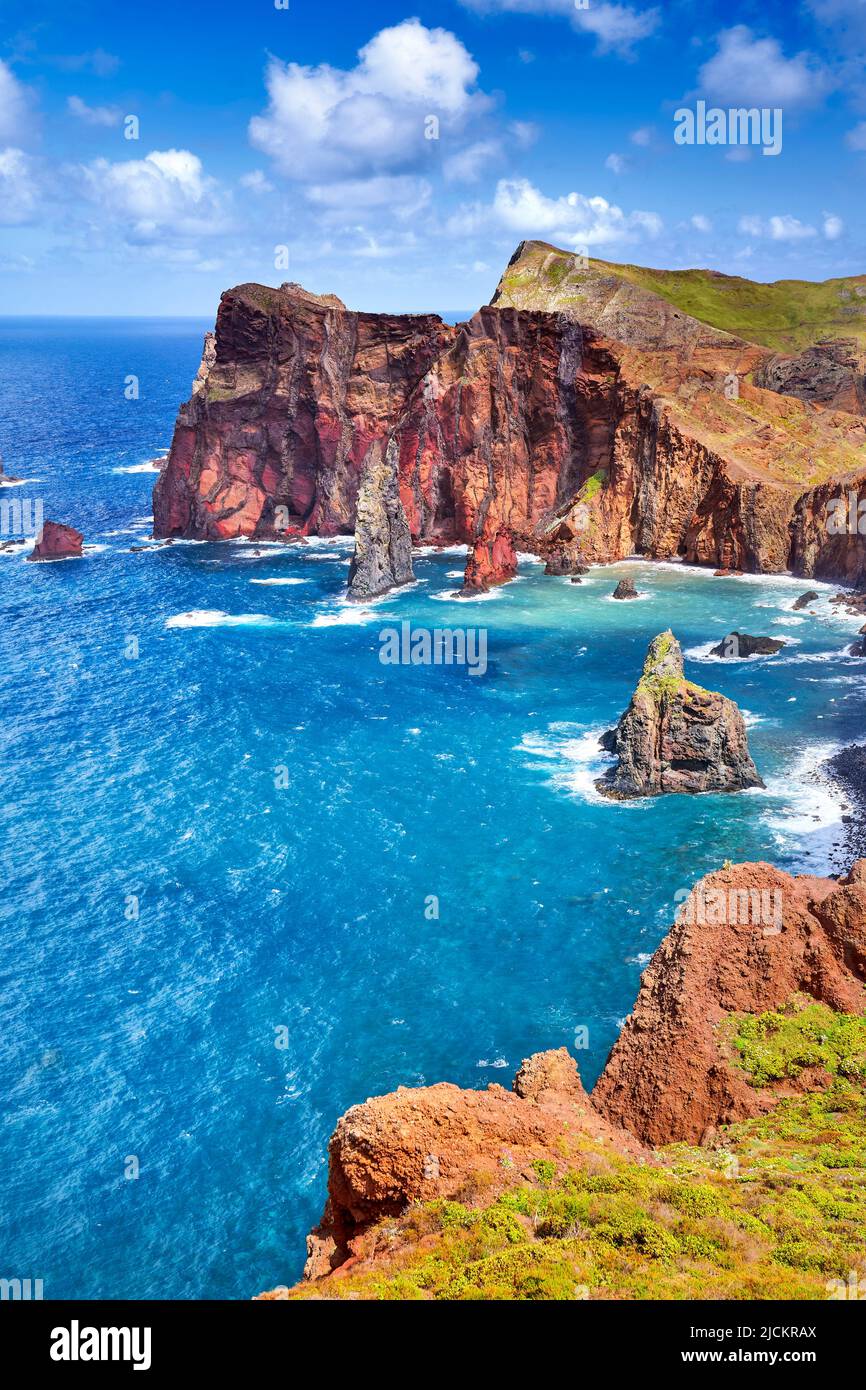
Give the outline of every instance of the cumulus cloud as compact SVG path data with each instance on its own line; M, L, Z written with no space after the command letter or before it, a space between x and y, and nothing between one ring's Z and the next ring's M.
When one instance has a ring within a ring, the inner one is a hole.
M122 118L122 113L119 108L112 106L105 106L89 107L79 96L73 95L68 98L67 107L71 114L89 124L97 126L112 127L118 124Z
M703 214L694 214L690 220L690 224L693 229L702 233L708 233L712 231L712 223L710 219Z
M97 204L106 218L124 225L131 240L146 242L169 236L204 236L226 231L227 223L223 202L216 180L206 175L200 159L188 150L153 151L143 159L116 162L100 159L80 168L82 190L86 198Z
M828 74L818 66L808 54L802 53L788 59L775 38L757 38L746 25L737 25L718 34L718 50L699 71L700 94L722 104L741 104L787 108L812 104L823 96L830 84Z
M445 29L428 29L416 19L409 19L376 35L360 52L358 64L350 72L325 65L310 67L272 59L265 74L269 105L265 114L251 119L249 133L252 144L267 153L284 174L304 182L404 173L417 168L429 153L430 137L459 138L471 116L487 109L491 102L476 87L479 68L461 41Z
M499 140L477 141L443 162L443 173L448 182L477 182L490 163L502 157L502 146Z
M608 155L605 161L605 167L616 175L620 175L626 172L628 165L626 159L621 155L615 152Z
M662 229L662 219L653 212L637 211L627 214L600 196L588 197L575 192L556 198L547 197L526 178L499 181L492 205L475 204L461 209L450 221L448 230L458 235L475 232L487 227L497 226L523 237L540 236L557 243L578 248L605 243L634 241L644 236L656 236Z
M8 148L0 152L0 225L21 225L31 221L39 206L40 198L36 162L19 148Z
M28 89L21 84L7 64L0 59L0 144L9 145L24 139L29 130L31 101Z
M596 38L600 52L615 52L624 57L631 57L636 44L656 31L660 21L660 10L656 7L643 9L627 4L594 1L585 9L578 9L574 0L460 0L465 7L482 14L515 13L567 17L576 29L590 33Z
M756 237L766 237L775 241L797 241L812 238L818 234L815 227L804 223L792 216L787 215L775 215L766 220L754 215L747 215L740 218L737 228L741 233Z

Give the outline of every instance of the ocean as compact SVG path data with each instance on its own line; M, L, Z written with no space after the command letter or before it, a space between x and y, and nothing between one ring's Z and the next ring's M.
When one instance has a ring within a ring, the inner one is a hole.
M43 1278L46 1298L243 1298L300 1276L306 1233L322 1213L329 1137L341 1112L371 1095L445 1080L472 1087L509 1083L522 1058L547 1047L574 1047L587 1085L597 1076L684 889L725 860L767 859L790 871L841 869L844 802L814 771L831 751L864 737L864 663L844 654L862 620L831 613L832 588L784 578L719 579L683 566L632 562L594 571L579 585L549 577L527 557L516 582L479 600L457 601L463 553L420 553L416 584L361 610L343 602L352 542L317 540L304 547L149 543L154 457L167 449L178 404L188 397L207 323L179 320L0 320L0 448L7 473L30 481L0 494L43 501L45 518L76 525L88 543L83 560L29 565L23 546L0 552L0 653L2 761L0 1023L0 1277ZM651 637L670 626L685 647L688 676L739 701L766 789L735 795L610 804L593 787L606 763L597 741L627 705ZM474 627L487 633L487 669L382 664L380 633L405 621L422 628ZM732 664L709 658L708 647L734 629L786 640L781 656ZM609 596L623 576L633 575L644 598L621 604ZM792 611L807 586L821 590L816 617Z

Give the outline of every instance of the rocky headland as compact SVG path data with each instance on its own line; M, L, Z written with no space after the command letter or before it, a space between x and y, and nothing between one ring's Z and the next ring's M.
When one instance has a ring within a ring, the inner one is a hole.
M448 1084L399 1091L355 1106L342 1118L331 1141L327 1207L309 1240L305 1282L263 1298L827 1298L833 1277L843 1282L862 1237L866 1187L866 860L840 880L790 876L764 863L729 866L696 884L643 976L636 1003L593 1091L588 1094L566 1049L539 1054L522 1063L511 1090L466 1091Z
M155 536L213 539L354 533L363 479L375 457L396 455L399 493L413 544L475 544L480 537L507 530L517 548L555 559L553 571L640 556L683 560L733 572L800 573L859 586L866 582L866 561L859 535L831 534L826 522L830 503L866 487L866 420L822 397L827 350L797 370L815 375L815 399L763 388L754 375L773 355L768 348L706 323L599 263L588 264L536 241L521 244L490 305L454 329L434 316L358 314L331 295L313 295L298 286L243 285L225 293L188 403L180 409L169 458L154 493Z
M655 637L649 648L642 675L629 706L616 727L603 736L602 746L619 760L595 785L603 795L619 800L673 793L733 792L763 785L750 754L744 722L735 703L719 693L709 692L685 678L682 648L670 630Z

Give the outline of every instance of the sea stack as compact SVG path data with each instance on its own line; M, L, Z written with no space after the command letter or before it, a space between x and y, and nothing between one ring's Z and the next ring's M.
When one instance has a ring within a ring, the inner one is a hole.
M365 601L387 593L391 589L413 581L411 534L400 498L397 478L398 446L392 438L385 447L379 440L371 447L360 486L355 531L355 549L349 573L348 597L354 600Z
M623 579L618 584L612 596L614 599L623 601L634 600L640 597L640 596L632 579Z
M461 596L471 596L486 592L492 587L506 583L516 576L518 563L512 533L505 527L485 526L484 531L475 540L468 557Z
M721 694L705 690L685 678L681 646L670 629L655 638L649 648L642 676L629 706L616 727L604 736L601 746L618 755L618 764L595 784L602 795L620 800L671 793L732 792L763 785L749 751L744 721L736 704Z
M73 528L47 520L43 526L41 535L32 553L26 558L30 561L46 561L78 558L82 557L83 535Z

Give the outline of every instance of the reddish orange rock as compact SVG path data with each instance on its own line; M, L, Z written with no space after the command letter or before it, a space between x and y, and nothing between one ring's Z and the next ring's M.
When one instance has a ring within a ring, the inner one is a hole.
M711 874L694 888L676 923L644 973L638 998L592 1095L593 1103L614 1123L623 1126L647 1144L661 1145L674 1141L698 1142L713 1128L764 1112L777 1102L779 1091L755 1091L744 1073L731 1066L722 1053L719 1025L730 1012L758 1013L779 1008L799 992L843 1012L862 1012L866 977L866 861L859 861L845 880L791 877L767 863L743 864Z
M486 591L490 588L506 583L515 577L517 572L517 557L512 536L506 528L489 527L487 535L476 538L468 557L462 593L468 595Z
M34 549L27 559L33 561L56 560L82 557L83 535L73 528L47 520L43 526L41 536Z

